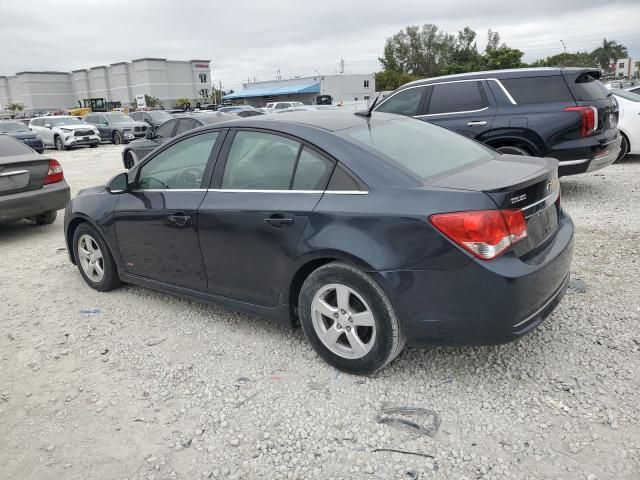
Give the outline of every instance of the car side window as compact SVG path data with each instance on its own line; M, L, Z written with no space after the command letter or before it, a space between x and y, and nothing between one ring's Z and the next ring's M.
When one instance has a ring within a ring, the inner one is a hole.
M196 127L196 124L194 120L190 119L183 119L178 122L178 126L175 134L176 136L180 134L190 130Z
M307 147L304 147L299 157L295 171L292 187L293 190L323 190L327 182L328 177L333 167L333 162L315 152Z
M137 185L137 189L197 189L201 188L204 173L219 132L208 132L186 138L172 145L155 156L141 167Z
M453 113L471 111L483 109L488 106L488 103L480 82L476 81L464 81L462 82L454 82L434 85L429 104L427 114Z
M172 136L173 130L177 121L178 120L169 120L160 126L155 132L155 137L160 138L171 138Z
M287 105L283 103L280 103L276 105L275 109L278 110L288 108L288 105Z
M276 135L266 133L249 131L240 131L236 134L229 152L223 176L222 189L280 190L288 190L290 187L299 150L301 146L298 142Z
M104 116L98 116L96 120L96 123L102 125L107 125L108 123L107 118Z
M398 114L408 116L413 116L418 114L422 96L424 91L424 87L416 87L414 88L408 88L395 94L377 108L376 111L380 112Z

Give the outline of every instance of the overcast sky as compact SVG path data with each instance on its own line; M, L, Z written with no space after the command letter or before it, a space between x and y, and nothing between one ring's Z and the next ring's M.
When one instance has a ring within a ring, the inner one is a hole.
M272 79L279 68L283 78L305 75L336 73L341 57L345 60L345 73L367 73L381 69L376 57L381 55L386 38L410 24L434 23L446 31L455 32L468 25L478 33L479 47L483 48L487 29L498 31L509 46L523 50L527 61L563 52L560 40L565 42L568 51L593 50L605 37L626 45L632 57L640 57L640 1L566 0L503 1L487 0L396 0L383 2L369 1L327 0L306 2L301 0L266 1L164 0L85 0L79 1L55 0L0 0L0 76L26 70L68 70L85 68L143 57L157 57L182 60L210 59L214 81L222 81L224 88L237 88L248 78L262 80Z

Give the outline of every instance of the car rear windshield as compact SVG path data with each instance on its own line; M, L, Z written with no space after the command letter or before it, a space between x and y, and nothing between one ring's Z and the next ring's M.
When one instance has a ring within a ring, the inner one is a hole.
M345 131L345 135L372 150L395 162L422 180L456 169L482 161L486 161L496 156L494 151L473 140L441 127L415 119L403 119L380 123L372 122L370 126L354 127Z
M4 157L18 155L24 155L34 153L31 149L21 142L7 135L0 134L0 157Z
M31 130L27 126L19 122L0 122L0 132L9 133L25 132L29 132Z
M588 72L577 74L565 74L565 77L573 95L576 101L586 101L601 100L607 98L610 92L598 78L596 73Z
M151 111L147 112L150 117L156 121L160 122L164 122L169 120L173 118L170 114L165 111Z
M557 102L573 102L573 98L569 89L561 74L553 76L543 76L503 79L501 81L504 86L518 104L531 104Z

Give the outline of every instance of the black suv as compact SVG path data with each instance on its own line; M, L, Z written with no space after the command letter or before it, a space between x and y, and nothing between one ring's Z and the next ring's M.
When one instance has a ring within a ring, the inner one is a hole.
M407 115L445 127L480 141L504 153L552 157L559 160L559 175L568 175L597 170L615 162L620 148L620 136L617 129L618 107L614 98L599 80L600 71L583 68L526 68L520 69L478 72L432 78L408 83L390 94L376 107L374 111Z

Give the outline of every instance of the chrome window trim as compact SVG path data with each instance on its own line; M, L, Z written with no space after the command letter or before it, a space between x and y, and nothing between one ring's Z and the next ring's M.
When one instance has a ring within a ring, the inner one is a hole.
M134 189L132 193L147 192L209 192L232 193L283 193L288 194L295 193L318 194L347 195L365 195L369 193L369 191L354 191L346 190L342 191L338 190L334 191L320 190L274 190L252 189Z
M387 97L379 104L374 109L376 112L380 106L396 95L407 90L417 88L425 88L430 86L454 83L470 82L491 81L496 82L513 106L518 104L498 78L475 78L473 79L466 79L443 81L411 86L397 91ZM413 118L419 118L429 116L452 114L461 113L471 113L481 111L490 107L486 107L480 110L476 110L459 112L450 112L435 114L426 114L413 116Z
M481 112L489 109L489 107L488 106L483 108L475 110L463 111L447 112L432 114L427 114L417 115L412 118L418 118L429 117L447 115L459 114L474 113Z

